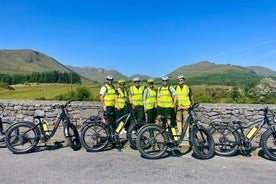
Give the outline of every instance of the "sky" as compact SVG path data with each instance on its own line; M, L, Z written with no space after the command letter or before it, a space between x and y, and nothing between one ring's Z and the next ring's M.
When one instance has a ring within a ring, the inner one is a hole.
M264 66L276 72L276 0L271 0L1 0L0 11L1 24L0 29L0 49L32 49L43 53L55 59L62 64L80 67L88 66L110 70L114 69L125 75L144 74L154 77L159 77L172 72L181 66L194 64L200 61L209 61L216 64L230 64L242 66Z

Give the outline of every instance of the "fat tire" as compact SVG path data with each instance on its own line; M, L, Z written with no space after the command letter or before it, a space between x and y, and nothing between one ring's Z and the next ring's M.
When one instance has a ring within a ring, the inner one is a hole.
M131 148L135 150L137 150L136 142L138 131L139 133L139 129L143 126L135 122L132 123L131 123L127 130L127 135L126 135L128 142L129 140L130 146Z
M8 128L11 126L12 122L4 120L2 120L1 124L2 122L2 128L3 128L0 133L0 148L6 147L5 146L5 134Z
M198 158L203 159L209 159L213 157L215 152L214 149L214 142L213 138L210 133L207 129L201 126L200 128L196 127L192 128L190 135L191 136L191 140L193 151Z
M96 123L87 124L86 126L82 128L81 133L81 143L87 151L95 152L97 151L101 151L108 145L109 141L109 137L110 133L107 128L106 125L100 122L96 122Z
M81 147L80 137L76 127L73 123L69 122L65 122L64 125L65 125L64 128L64 134L66 138L68 145L75 151L80 150L82 146Z
M168 137L167 133L163 130L163 128L157 125L147 125L139 130L139 132L137 136L136 143L137 148L142 156L143 157L149 159L157 159L162 157L165 153L168 147Z
M276 161L276 132L274 132L270 129L269 129L267 130L266 130L263 134L261 138L261 145L264 152L271 160Z
M210 130L210 134L211 134L214 140L215 153L218 155L223 156L231 156L235 154L239 150L239 146L240 138L239 133L235 131L234 130L233 128L229 126L219 125L214 125Z
M38 142L40 139L40 132L38 128L34 128L35 125L31 122L20 122L12 125L7 131L5 137L5 143L7 148L15 154L19 154L31 152L38 143ZM22 149L21 147L19 148L16 146L22 146ZM26 146L27 143L29 143L30 144Z

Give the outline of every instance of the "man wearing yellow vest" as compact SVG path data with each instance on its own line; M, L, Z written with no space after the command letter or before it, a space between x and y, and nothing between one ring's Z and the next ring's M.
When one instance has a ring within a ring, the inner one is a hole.
M125 86L125 80L123 79L119 79L118 82L119 87L116 90L115 94L115 98L116 106L115 104L116 110L115 108L116 119L118 119L124 115L128 113L128 109L127 109L126 105L128 102L128 92L126 87ZM125 128L126 129L127 129L126 125ZM116 126L118 126L117 124Z
M140 78L138 77L134 77L133 79L134 85L130 87L129 94L129 101L132 106L133 112L134 117L136 117L136 119L139 123L143 123L144 121L144 109L143 98L144 86L141 86L140 83Z
M100 99L101 103L104 113L104 123L108 124L114 122L115 118L115 89L113 85L112 84L113 80L113 76L109 75L107 76L106 77L106 81L105 85L102 86L100 90ZM114 126L113 124L112 126Z
M167 76L163 76L165 77L162 77L162 86L158 89L157 96L157 119L159 123L159 125L163 126L162 119L162 118L166 119L167 122L170 127L172 125L172 121L171 123L173 113L176 103L177 98L175 90L173 87L168 85L169 78Z
M147 80L148 86L144 91L143 99L144 103L144 110L146 118L146 123L155 123L157 113L156 110L157 94L155 89L154 88L154 79L150 78Z
M178 133L180 135L183 130L183 120L184 122L186 121L188 116L188 112L187 110L190 106L190 105L194 103L194 98L192 94L191 88L187 85L185 83L185 77L181 75L179 75L177 79L178 81L178 85L175 87L177 96L177 112L176 116ZM184 128L185 129L187 129L187 127Z

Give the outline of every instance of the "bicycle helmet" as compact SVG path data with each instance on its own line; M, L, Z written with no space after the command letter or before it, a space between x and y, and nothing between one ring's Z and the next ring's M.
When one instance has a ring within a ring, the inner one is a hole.
M119 79L118 82L118 84L125 84L125 80L123 79Z
M162 79L162 81L168 81L170 79L166 76L163 76Z
M106 80L110 80L113 81L113 76L111 75L107 75L106 78Z
M133 82L140 82L140 78L136 76L136 77L133 78Z
M185 77L183 75L179 75L177 78L177 80L181 79L185 80Z
M147 80L147 84L148 82L150 84L151 82L151 84L154 83L154 79L152 78L148 78Z

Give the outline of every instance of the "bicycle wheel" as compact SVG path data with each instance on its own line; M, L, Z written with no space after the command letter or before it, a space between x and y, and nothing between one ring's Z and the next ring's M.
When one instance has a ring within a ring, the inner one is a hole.
M12 125L7 131L5 137L5 143L7 148L11 151L16 154L26 153L32 151L33 149L37 144L40 139L40 132L38 129L33 123L29 122L20 122Z
M131 148L136 150L137 149L136 144L137 134L139 130L142 126L142 123L141 125L136 123L131 123L127 130L127 140L129 141L130 145Z
M108 144L109 140L109 136L110 134L107 129L105 124L101 123L92 123L87 125L82 129L81 134L81 141L82 145L86 148L87 151L100 151L104 149Z
M3 147L5 147L5 134L8 128L12 123L12 122L4 120L1 121L3 122L0 122L2 125L0 129L0 148Z
M208 159L214 156L215 151L214 150L214 141L211 135L207 129L201 126L200 128L196 127L193 127L190 134L191 138L192 147L195 154L201 159Z
M228 126L219 125L215 125L210 129L210 133L212 136L214 140L214 144L215 152L217 155L226 156L231 156L235 154L238 151L239 147L240 137L238 133L234 131L234 129Z
M276 132L271 130L272 129L269 129L265 131L261 138L261 145L264 152L270 159L276 161Z
M142 156L146 158L151 159L161 158L164 154L166 151L168 147L167 145L168 139L168 137L165 131L160 126L156 125L148 125L139 130L139 134L137 135L136 144L137 148Z
M64 135L66 138L68 145L75 151L79 150L80 148L81 150L81 145L80 138L79 134L75 126L70 122L68 121L64 123Z

